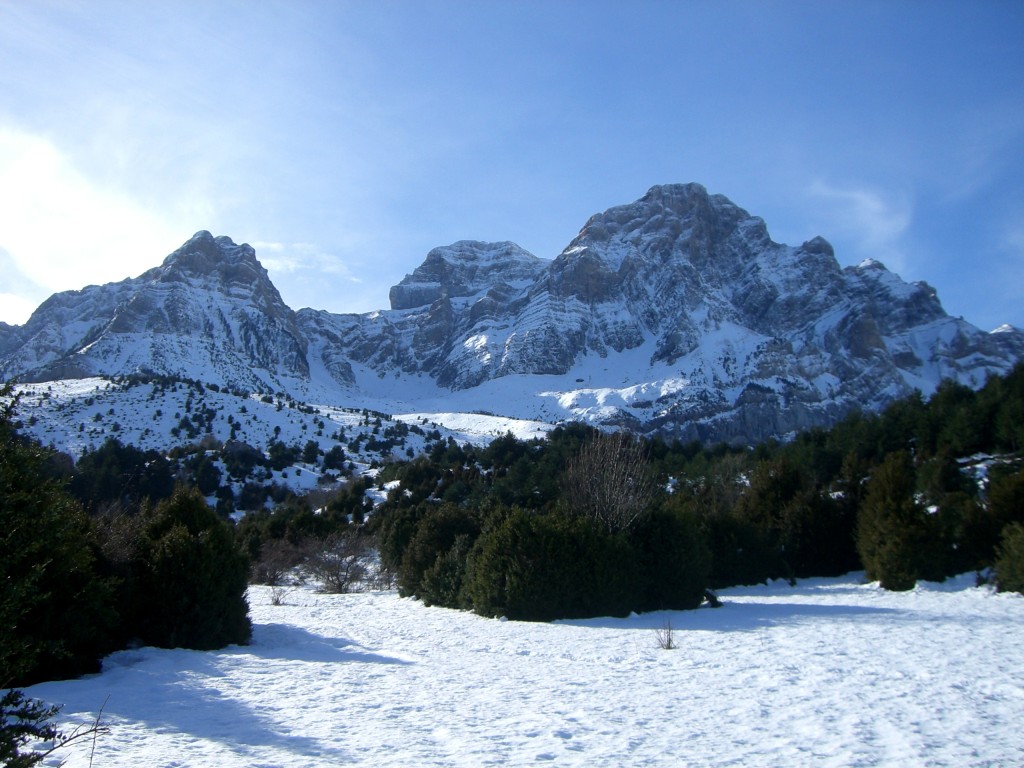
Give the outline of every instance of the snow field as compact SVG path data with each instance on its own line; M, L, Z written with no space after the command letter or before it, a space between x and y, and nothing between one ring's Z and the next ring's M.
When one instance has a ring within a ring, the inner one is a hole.
M503 621L437 608L388 593L325 595L297 587L274 607L269 587L249 590L255 628L253 644L210 653L146 648L114 653L98 676L36 685L28 693L64 705L62 724L89 722L108 695L104 718L112 730L96 744L96 766L466 766L551 764L561 766L820 766L1010 765L1024 763L1024 643L1024 598L972 586L972 576L903 593L887 593L852 576L724 590L724 608L542 624ZM660 650L654 633L670 621L678 649ZM80 745L67 762L69 768L88 765L89 745Z

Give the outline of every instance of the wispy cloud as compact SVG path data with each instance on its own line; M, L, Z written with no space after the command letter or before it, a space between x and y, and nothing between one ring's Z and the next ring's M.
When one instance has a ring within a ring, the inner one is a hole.
M88 284L113 281L136 275L152 264L155 254L167 253L187 234L177 230L164 218L140 206L118 191L96 185L83 175L61 151L46 138L0 127L0 246L7 254L8 265L25 279L46 293L79 288ZM0 284L0 290L14 288Z
M904 237L911 225L913 206L908 198L900 194L886 193L865 187L832 185L819 180L811 184L807 193L817 204L823 231L834 232L857 249L857 260L870 257L883 262L893 271L902 272L909 266L903 242Z
M303 273L313 273L319 275L327 275L354 283L363 282L359 276L353 273L349 265L341 258L324 250L315 243L290 243L259 241L251 243L259 259L269 272L299 277Z

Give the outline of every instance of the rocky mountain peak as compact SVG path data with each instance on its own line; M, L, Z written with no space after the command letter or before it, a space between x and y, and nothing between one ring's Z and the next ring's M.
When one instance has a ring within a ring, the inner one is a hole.
M559 258L567 261L589 255L598 257L609 271L622 271L638 259L662 261L682 258L699 267L730 238L739 238L746 250L763 249L771 244L764 221L754 217L722 195L710 195L701 184L690 183L654 186L636 202L614 207L593 216Z
M34 378L74 378L98 374L113 375L139 370L172 375L184 375L199 371L219 382L249 386L280 386L281 375L308 376L305 341L296 324L293 311L287 307L250 246L201 230L167 257L160 266L122 282L56 294L41 305L20 335L20 346L3 360L3 372L18 372Z
M907 283L876 260L841 269L829 242L818 236L794 247L771 241L764 221L697 183L654 186L640 199L594 215L554 261L539 259L513 243L464 240L434 250L390 292L391 310L345 315L287 308L250 246L202 230L142 277L50 297L23 328L0 327L0 377L42 380L145 370L264 390L300 392L312 386L328 403L340 392L378 396L384 385L414 402L426 388L490 410L518 399L515 415L546 419L578 418L691 440L750 442L832 422L854 407L876 408L916 388L927 393L945 376L978 387L990 373L1004 372L1024 356L1024 334L1009 327L991 335L945 313L933 288L924 282ZM506 397L516 387L539 387L531 394Z
M401 310L427 306L441 298L468 297L499 286L508 286L533 280L549 264L510 241L493 243L465 240L451 245L432 249L420 266L391 289L389 296L392 309Z
M266 270L258 260L253 248L247 243L237 244L228 236L214 236L208 231L200 230L181 246L165 258L161 266L148 271L141 276L140 280L166 283L193 282L208 288L216 288L234 296L253 295L262 296L268 305L284 305Z
M834 248L824 237L817 236L807 241L800 246L800 250L805 253L814 255L823 256L831 259L835 259Z

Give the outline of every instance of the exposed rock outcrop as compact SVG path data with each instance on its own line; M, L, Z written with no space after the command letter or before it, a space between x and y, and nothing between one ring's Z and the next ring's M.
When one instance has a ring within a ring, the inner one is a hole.
M536 376L544 376L544 389L488 406L488 410L520 409L512 415L536 418L578 418L686 439L752 442L834 422L852 408L877 408L918 388L928 395L946 376L975 387L1024 358L1024 334L1008 326L990 334L946 314L928 283L907 283L872 259L844 270L825 239L817 237L795 248L773 242L762 219L696 184L654 186L643 198L593 216L554 261L541 260L512 243L460 242L430 251L423 263L390 290L391 309L359 315L288 309L250 247L200 231L159 266L132 280L53 295L23 327L0 326L0 377L35 380L150 371L245 387L344 394L348 400L375 389L382 378L415 377L459 393L507 379L507 387L538 387Z

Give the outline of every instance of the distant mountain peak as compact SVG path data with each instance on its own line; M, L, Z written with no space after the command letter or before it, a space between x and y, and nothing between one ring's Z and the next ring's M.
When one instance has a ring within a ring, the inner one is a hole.
M164 259L163 263L134 279L52 295L17 334L22 344L0 361L5 374L40 380L130 373L140 370L252 387L279 386L283 377L308 376L304 339L296 326L294 312L287 307L250 246L201 230Z
M38 308L25 327L0 326L0 379L43 380L146 371L265 391L283 391L329 404L396 391L403 408L422 408L424 397L446 399L510 416L556 421L575 418L688 440L752 442L832 423L853 408L877 408L916 389L928 394L945 377L979 387L991 373L1004 373L1024 356L1024 334L1010 327L989 334L945 313L933 288L924 282L908 283L874 259L842 269L828 240L817 236L796 247L772 241L764 221L698 183L653 185L641 199L594 214L555 260L541 260L513 243L463 240L434 249L390 291L391 310L345 315L287 308L250 245L202 230L139 278L55 295Z
M428 306L439 299L471 296L499 285L532 280L548 263L509 241L493 243L469 240L462 240L447 246L432 249L420 266L391 289L389 296L392 309L399 310Z
M237 244L228 236L213 236L209 231L201 230L165 258L161 266L143 274L143 278L156 274L162 270L165 274L193 276L215 276L228 282L243 280L269 280L267 273L256 257L254 249L247 243Z

